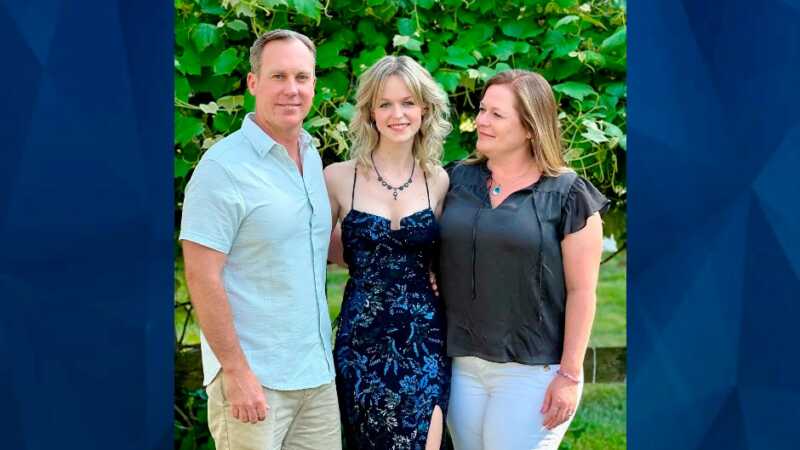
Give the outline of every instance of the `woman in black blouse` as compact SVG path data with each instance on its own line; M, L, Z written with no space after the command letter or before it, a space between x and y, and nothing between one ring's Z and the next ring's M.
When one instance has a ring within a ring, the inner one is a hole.
M441 221L440 288L446 305L448 324L448 355L454 358L448 421L456 450L487 449L556 449L574 414L583 388L582 367L595 310L595 294L602 248L602 225L599 214L607 208L608 202L590 183L568 168L563 158L557 108L550 85L540 75L527 71L513 70L500 73L487 82L476 123L478 135L476 156L452 169L450 189Z

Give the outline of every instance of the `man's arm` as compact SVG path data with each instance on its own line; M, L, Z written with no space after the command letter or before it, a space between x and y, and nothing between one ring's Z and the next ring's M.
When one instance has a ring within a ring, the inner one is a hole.
M261 384L251 369L241 348L233 322L230 306L222 281L222 272L226 259L226 254L184 239L182 243L184 257L186 278L191 300L202 331L222 367L223 377L223 388L226 400L230 403L233 417L245 422L255 423L266 418L267 404Z

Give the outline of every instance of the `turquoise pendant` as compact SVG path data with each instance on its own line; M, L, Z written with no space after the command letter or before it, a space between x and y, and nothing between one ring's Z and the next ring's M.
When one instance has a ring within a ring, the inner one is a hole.
M493 196L499 196L501 193L501 187L498 185L497 185L492 188L491 192Z

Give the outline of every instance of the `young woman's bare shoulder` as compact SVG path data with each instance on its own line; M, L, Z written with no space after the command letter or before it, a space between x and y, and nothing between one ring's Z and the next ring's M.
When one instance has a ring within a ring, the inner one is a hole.
M346 161L332 163L325 167L324 172L326 182L330 189L331 186L337 187L346 183L346 179L352 181L354 162L353 160L348 160Z

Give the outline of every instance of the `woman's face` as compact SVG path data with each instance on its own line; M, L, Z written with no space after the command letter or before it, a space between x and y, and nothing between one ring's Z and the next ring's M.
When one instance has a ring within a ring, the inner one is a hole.
M372 109L372 113L381 141L387 141L394 144L409 143L413 142L414 137L420 129L423 110L422 106L417 103L402 79L395 75L391 75L386 81L383 89Z
M487 90L480 104L479 112L476 121L476 127L478 135L476 149L488 158L517 151L528 151L529 132L525 129L515 106L515 99L512 90L506 85L492 85Z

